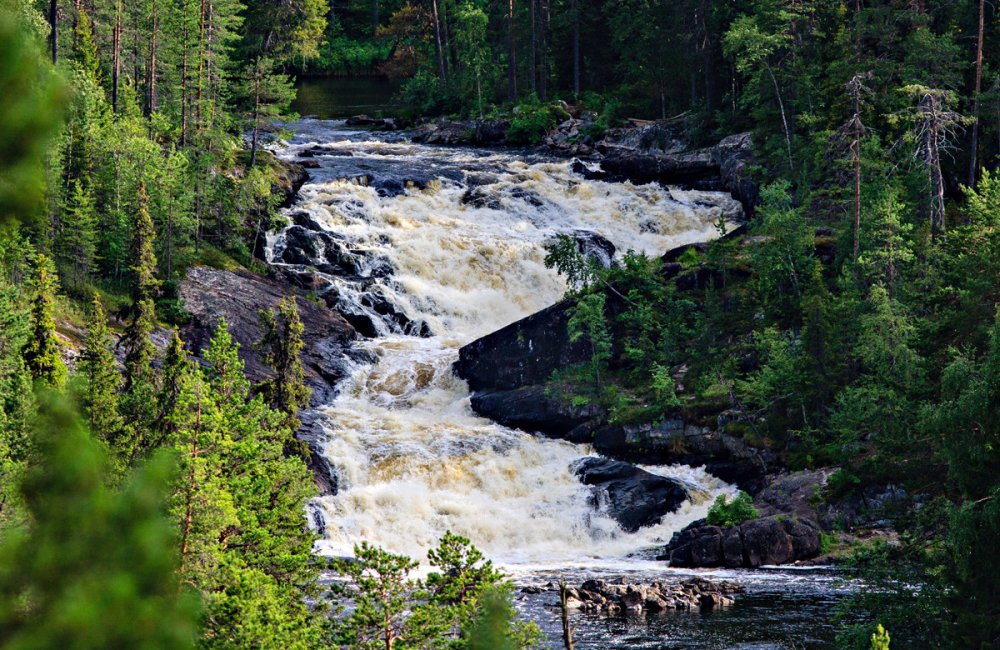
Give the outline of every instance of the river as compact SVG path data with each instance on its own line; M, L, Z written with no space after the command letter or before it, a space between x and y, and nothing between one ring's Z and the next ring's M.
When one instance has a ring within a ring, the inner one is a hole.
M738 217L740 206L726 194L583 180L567 163L525 152L433 147L411 144L403 134L379 134L351 129L338 121L303 119L279 154L289 159L310 158L315 168L290 213L334 235L350 259L351 274L329 272L337 308L375 335L361 344L375 362L357 366L333 403L321 409L329 439L324 452L340 476L340 492L312 503L310 517L322 536L317 553L346 556L362 540L420 559L447 529L467 537L522 585L543 585L564 576L573 584L597 575L649 580L683 574L651 559L674 532L704 515L712 499L735 489L700 469L685 466L645 467L648 471L682 480L690 487L691 499L658 524L628 535L605 513L591 506L590 493L570 472L572 462L594 453L589 447L540 438L494 424L471 412L468 387L450 372L460 346L556 302L566 289L561 278L543 264L545 243L561 233L596 232L614 243L619 253L630 249L657 256L674 246L715 236L718 219ZM824 571L767 570L758 572L714 571L706 574L743 581L749 589L731 609L706 615L685 613L630 619L575 615L579 648L828 648L836 631L829 617L841 591L834 575ZM554 643L558 641L554 592L517 595L520 611L540 624ZM282 264L286 233L269 237L271 263Z

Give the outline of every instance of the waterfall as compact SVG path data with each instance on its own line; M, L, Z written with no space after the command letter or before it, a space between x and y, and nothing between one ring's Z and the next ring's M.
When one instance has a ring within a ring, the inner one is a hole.
M309 270L327 283L317 294L374 336L361 343L376 361L357 366L334 402L320 409L328 436L325 453L340 475L340 493L319 499L323 537L318 552L350 556L353 545L363 540L418 558L447 530L463 535L504 566L621 560L666 542L673 532L705 514L712 498L733 489L699 469L682 466L645 468L653 473L679 478L691 486L691 499L659 524L629 535L590 502L589 491L568 470L572 461L594 453L588 447L539 438L494 424L470 411L468 387L450 372L460 346L556 302L566 289L562 279L544 265L544 245L559 234L595 233L613 243L619 254L630 249L656 256L677 245L714 237L718 220L738 216L740 206L726 194L584 180L568 162L496 151L416 146L397 136L350 131L337 122L302 120L293 139L279 153L286 159L313 159L312 180L301 189L299 202L287 211L299 225L269 237L269 260L279 267Z

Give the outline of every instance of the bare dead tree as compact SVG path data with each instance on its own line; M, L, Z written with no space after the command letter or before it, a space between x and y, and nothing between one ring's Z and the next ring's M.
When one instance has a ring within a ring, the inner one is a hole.
M563 634L563 641L565 650L574 650L573 630L569 621L569 609L567 601L568 589L566 582L560 579L559 585L561 617Z
M864 83L872 78L872 72L856 73L846 85L846 90L852 104L853 114L840 128L837 133L839 139L848 143L853 174L854 187L853 236L853 260L856 266L859 255L861 202L861 154L860 150L861 140L867 128L863 123L861 117L862 97L873 93Z
M979 110L982 79L985 5L984 0L978 0L978 32L976 45L975 82L972 100L972 121L970 155L970 161L968 175L968 187L975 188L977 176L977 155L979 135Z
M947 107L952 98L952 92L915 85L904 88L916 99L916 106L911 116L914 125L912 135L916 144L914 158L922 162L927 171L930 188L930 201L929 212L932 242L936 240L945 227L944 184L941 166L942 154L951 155L960 132L971 120Z

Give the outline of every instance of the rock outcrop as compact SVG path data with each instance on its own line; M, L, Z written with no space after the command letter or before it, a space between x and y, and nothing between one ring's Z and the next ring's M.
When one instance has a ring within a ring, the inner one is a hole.
M684 567L738 567L755 568L766 565L780 565L814 558L820 554L821 548L820 530L817 524L809 520L778 515L751 520L738 525L725 528L708 525L702 520L694 523L674 535L661 558L668 560L671 566Z
M721 426L711 427L687 423L675 417L656 424L632 425L608 425L596 428L593 432L592 443L599 453L632 462L655 464L685 464L697 467L704 466L707 471L753 494L766 487L770 475L780 468L778 456L770 450L751 446L741 439L724 432Z
M628 180L634 183L646 183L655 182L667 185L680 185L706 190L728 191L740 202L747 217L752 216L759 198L759 190L756 184L750 177L749 168L753 158L751 137L749 132L726 137L716 145L697 150L647 149L614 144L598 143L598 149L604 154L600 161L603 176L611 180Z
M179 294L191 318L181 333L194 353L199 353L208 343L221 317L225 318L233 338L240 346L240 357L245 362L248 379L256 382L265 379L269 374L254 346L263 333L257 318L260 310L276 310L281 299L294 294L290 287L281 282L245 271L220 270L206 267L192 267L181 284ZM359 358L359 353L352 349L351 343L357 335L353 327L336 312L299 297L297 302L300 316L304 326L302 362L307 383L312 390L314 404L328 403L336 393L336 384L347 375L349 360Z
M578 588L567 588L566 593L566 603L569 608L610 615L654 613L670 610L708 610L730 606L734 602L732 596L745 591L741 585L728 581L710 581L702 578L694 577L678 583L655 582L650 584L611 583L603 580L587 580Z
M605 414L600 407L593 405L576 405L558 394L554 388L540 385L532 385L508 390L483 390L474 393L471 398L471 405L474 411L507 427L542 433L549 436L567 439L574 442L590 442L590 433L585 425L602 419Z
M592 504L612 516L626 532L635 532L643 527L657 524L665 515L676 511L689 495L683 484L675 479L658 476L627 463L599 457L587 457L576 462L572 469L585 485L593 486Z

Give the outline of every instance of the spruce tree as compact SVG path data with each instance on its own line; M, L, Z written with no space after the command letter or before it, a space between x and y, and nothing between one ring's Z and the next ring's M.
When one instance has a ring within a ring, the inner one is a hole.
M38 254L35 259L34 276L31 283L32 306L30 313L30 333L23 353L25 362L34 380L43 384L53 387L61 386L66 376L66 369L60 355L60 347L56 335L55 312L55 297L58 280L48 257L43 254Z
M117 451L121 443L120 438L124 431L124 422L120 410L120 395L122 380L113 348L114 343L107 322L107 316L100 298L95 295L88 330L86 345L82 353L80 367L87 381L83 401L92 433L106 442L112 449Z
M298 410L309 403L310 389L306 386L300 356L304 343L302 337L304 328L298 313L295 297L287 297L279 303L277 314L269 310L260 310L259 315L264 332L258 347L262 353L264 363L273 371L274 375L260 386L260 391L271 406L287 415L289 428L293 430L298 428Z
M248 398L250 386L244 374L244 364L239 355L239 345L234 342L228 328L228 323L221 317L207 350L203 354L205 360L209 367L209 380L221 403L233 403L237 405L243 404Z
M153 366L156 349L150 337L156 325L156 319L154 299L160 283L156 276L156 259L153 251L155 232L148 208L148 196L143 185L140 185L138 210L132 231L131 252L132 289L133 297L132 312L122 340L125 351L124 391L127 396L124 409L132 431L132 455L142 452L149 446L149 439L154 424L157 387L157 378Z
M80 288L88 281L96 263L97 219L94 201L90 193L78 179L73 181L71 194L66 203L60 230L56 237L63 278L68 287Z

